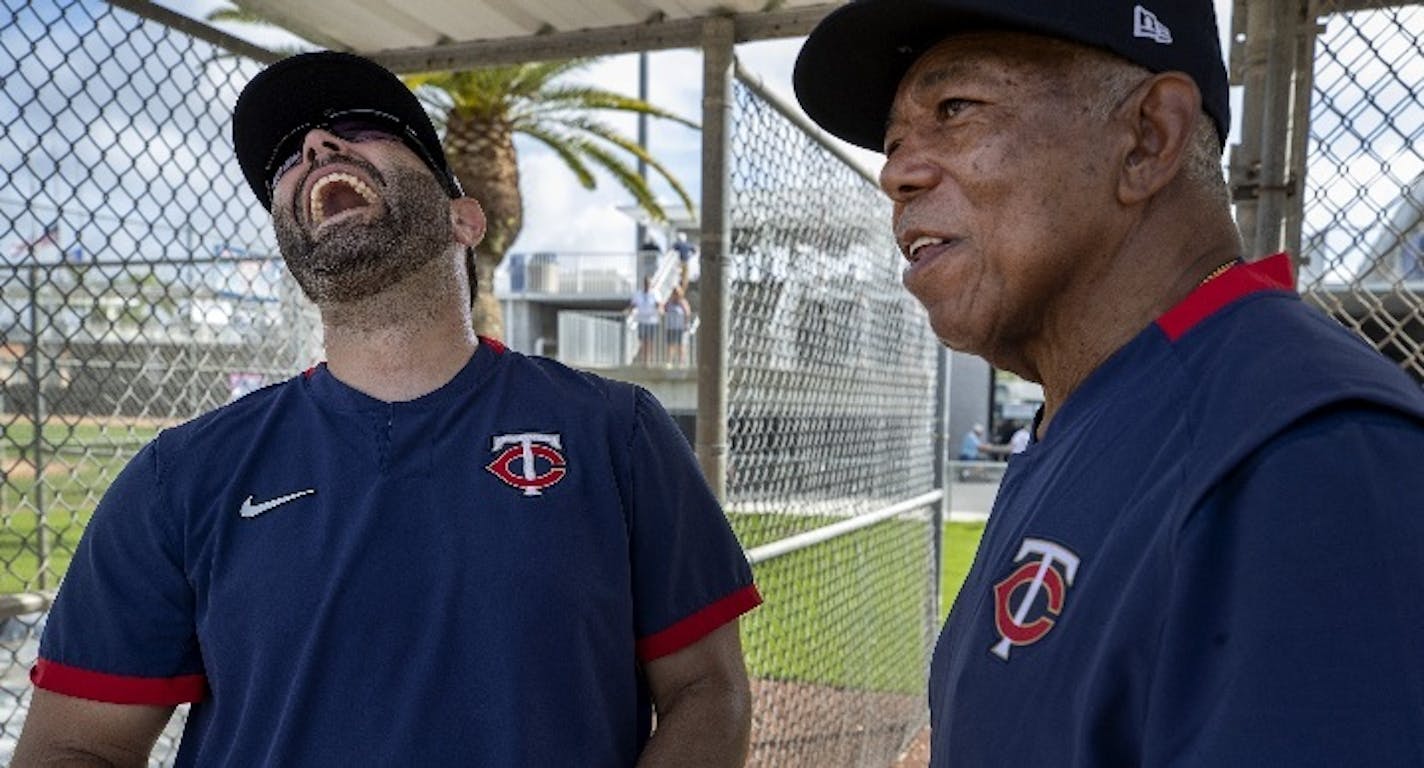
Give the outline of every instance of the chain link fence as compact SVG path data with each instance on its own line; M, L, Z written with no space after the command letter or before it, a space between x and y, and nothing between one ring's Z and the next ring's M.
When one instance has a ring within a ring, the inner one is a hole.
M319 358L319 330L314 314L281 266L260 208L254 204L236 167L229 139L230 104L258 67L187 36L93 0L54 2L4 0L0 23L0 374L0 637L0 760L9 761L30 693L27 674L34 661L45 608L102 493L130 457L160 430L300 370ZM172 758L181 715L155 750L155 763Z
M1317 31L1303 204L1301 290L1305 297L1363 336L1417 379L1424 381L1424 90L1424 6L1415 2L1370 10L1333 12L1320 17Z
M261 210L251 202L231 157L229 105L259 65L95 0L0 0L0 386L0 760L7 760L23 718L42 615L95 504L121 466L157 431L303 368L320 357L316 318L280 266ZM735 84L732 220L728 515L751 556L767 603L744 620L747 658L756 691L752 762L756 765L887 766L926 718L924 689L930 649L937 631L935 504L936 345L916 304L899 285L899 258L889 236L888 205L869 178L831 151L752 80ZM1364 335L1418 378L1424 373L1424 94L1424 7L1412 4L1324 15L1318 30L1304 193L1301 288L1307 297ZM159 765L172 760L180 716L153 755Z
M810 135L752 80L738 80L735 90L732 169L728 434L731 446L727 480L728 515L750 554L766 604L743 619L748 663L756 688L751 764L762 766L888 766L926 719L925 684L936 624L932 503L913 499L935 488L936 344L917 304L900 286L901 258L890 233L888 201L873 182ZM795 545L830 526L849 528L872 518L880 521L825 541Z

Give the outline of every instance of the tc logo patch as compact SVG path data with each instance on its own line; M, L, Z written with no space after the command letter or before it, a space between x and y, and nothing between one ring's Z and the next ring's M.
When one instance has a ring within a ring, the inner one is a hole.
M1001 638L990 650L994 654L1007 662L1012 646L1022 646L1037 642L1051 630L1055 623L1052 617L1061 614L1068 586L1072 584L1080 561L1079 557L1063 546L1043 539L1025 538L1014 562L1038 555L1036 559L1027 561L994 587L995 599L995 626ZM1045 589L1044 614L1029 622L1029 615L1039 595ZM1017 595L1019 601L1014 608L1013 601ZM1061 574L1055 564L1062 564Z
M521 433L497 436L493 438L491 451L502 451L485 467L494 475L512 487L522 490L524 496L540 496L544 490L560 481L566 474L565 458L561 452L561 439L559 434Z

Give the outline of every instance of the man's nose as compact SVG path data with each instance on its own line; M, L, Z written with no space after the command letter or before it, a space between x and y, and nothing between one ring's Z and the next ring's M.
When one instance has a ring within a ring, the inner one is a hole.
M907 137L900 142L889 155L881 171L879 179L882 190L896 203L906 203L920 193L932 188L940 181L941 170L931 154L911 138Z
M345 142L341 138L324 128L318 127L308 131L303 140L302 155L304 161L310 163L328 155L342 152L345 146Z

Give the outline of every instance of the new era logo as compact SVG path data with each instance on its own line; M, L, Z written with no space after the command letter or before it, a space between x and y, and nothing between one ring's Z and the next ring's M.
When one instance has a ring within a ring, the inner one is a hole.
M1170 29L1165 25L1150 11L1139 5L1134 8L1134 36L1151 40L1161 44L1169 44L1173 42Z

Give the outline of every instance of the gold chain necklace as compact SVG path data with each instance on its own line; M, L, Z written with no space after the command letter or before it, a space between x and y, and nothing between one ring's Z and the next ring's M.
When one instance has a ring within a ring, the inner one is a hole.
M1234 259L1220 265L1199 282L1198 287L1202 286L1223 274L1236 264L1238 260Z

